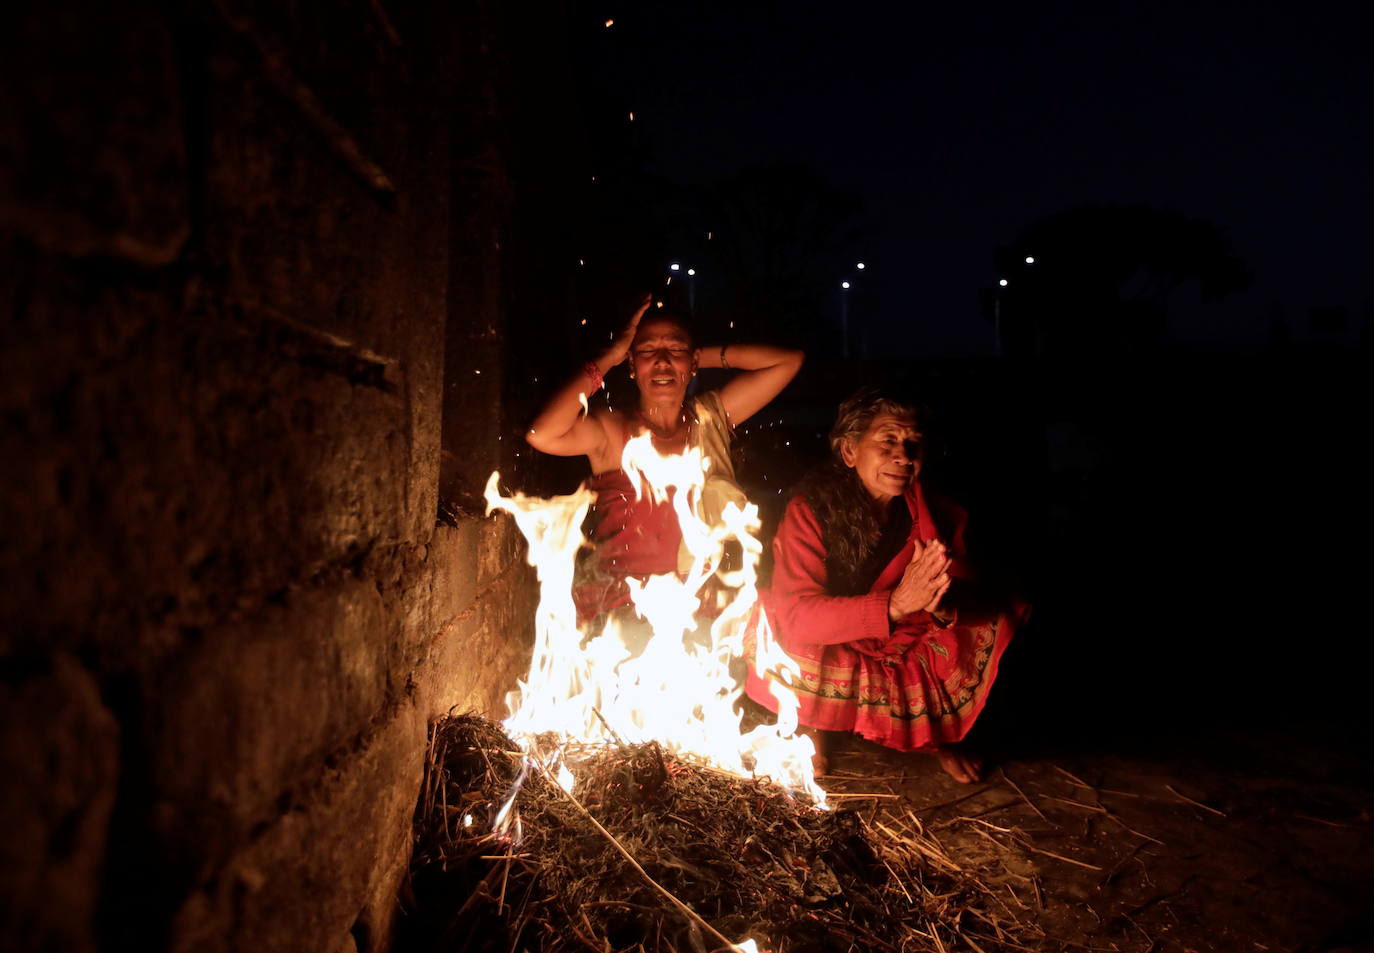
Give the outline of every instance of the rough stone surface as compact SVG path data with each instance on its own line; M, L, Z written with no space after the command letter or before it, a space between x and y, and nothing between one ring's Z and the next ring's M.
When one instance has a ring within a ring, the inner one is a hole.
M24 949L375 950L387 948L408 852L429 719L457 704L496 714L528 658L535 581L509 518L481 516L481 486L510 446L503 340L511 269L502 250L510 205L523 187L507 175L498 16L486 1L434 6L406 0L314 5L228 0L172 6L146 0L111 11L90 2L22 13L0 41L0 451L0 522L7 538L0 552L0 804L8 833L0 845L0 932Z
M101 700L95 680L69 654L57 653L46 659L9 659L0 689L0 806L7 834L0 841L0 896L7 898L0 912L0 932L11 949L94 949L92 928L109 819L114 798L119 761L118 727Z

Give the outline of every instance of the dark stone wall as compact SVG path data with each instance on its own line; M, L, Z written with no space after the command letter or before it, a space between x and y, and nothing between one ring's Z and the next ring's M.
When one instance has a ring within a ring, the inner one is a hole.
M0 562L0 815L0 932L14 949L372 950L388 945L405 868L429 718L455 704L495 713L528 657L534 583L512 524L480 516L480 485L505 452L504 333L514 269L501 251L522 189L503 124L511 68L496 52L516 43L491 4L361 0L327 3L214 1L187 5L75 3L18 13L0 42L0 458L4 458Z

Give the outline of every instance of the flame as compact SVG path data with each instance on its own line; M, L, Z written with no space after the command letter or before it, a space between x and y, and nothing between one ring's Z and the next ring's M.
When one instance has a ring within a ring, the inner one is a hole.
M583 743L656 741L680 757L701 761L741 777L766 776L793 791L804 792L819 809L826 807L825 794L814 782L811 739L796 735L798 702L790 687L800 675L795 663L775 642L765 612L758 612L754 658L745 661L745 631L758 599L756 570L761 551L757 505L728 502L708 521L703 504L711 463L696 447L680 455L658 455L648 434L628 441L621 461L639 496L672 502L690 564L685 572L627 580L641 631L625 631L614 615L599 632L580 631L572 593L577 552L584 542L580 529L595 495L585 484L569 495L547 499L499 493L499 473L492 474L484 491L489 510L510 512L528 543L528 561L535 567L540 586L534 650L528 674L507 697L506 731L527 751L525 763L492 827L498 834L518 842L522 835L516 795L533 767L550 776L571 796L577 772L568 752ZM778 701L778 722L743 732L736 704L742 694L742 664L752 664ZM700 612L703 589L714 578L718 612L707 627ZM729 565L725 549L732 540L743 554L738 566ZM743 953L759 953L756 941L748 938L732 948Z
M767 676L780 711L778 723L742 731L739 711L746 625L757 601L756 570L760 553L758 507L728 502L708 524L701 505L711 462L695 447L680 455L659 455L647 434L628 441L621 463L640 495L672 503L691 564L685 573L627 580L638 621L623 625L613 616L598 633L579 630L572 593L575 558L583 541L580 528L595 495L584 485L571 495L546 499L499 493L499 473L493 473L484 492L489 509L510 512L528 543L528 560L536 569L541 588L533 655L528 674L508 697L507 732L533 756L535 737L549 731L563 743L659 741L668 751L744 777L766 776L824 806L826 797L813 778L811 740L795 734L797 702L789 687L798 676L795 664L775 643L763 612L756 634L755 671ZM571 791L576 764L568 764L562 751L542 746L541 763ZM699 614L703 588L714 577L719 611L708 626ZM728 566L724 551L733 540L744 555L738 566ZM504 810L498 820L503 833L511 826L511 812Z

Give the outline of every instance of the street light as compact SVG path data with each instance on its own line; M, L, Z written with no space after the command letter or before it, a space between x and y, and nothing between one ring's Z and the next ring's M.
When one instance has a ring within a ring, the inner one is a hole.
M860 270L865 270L866 266L864 262L861 261L856 264L856 268Z
M695 278L696 272L695 268L690 267L684 270L687 277L689 312L689 318L694 320L695 302ZM669 264L670 271L677 273L683 270L681 262L673 262ZM669 284L672 280L672 274L667 279Z
M847 280L842 280L841 285L841 294L840 298L841 310L842 344L842 358L847 360L849 356L848 298L847 292L852 284Z

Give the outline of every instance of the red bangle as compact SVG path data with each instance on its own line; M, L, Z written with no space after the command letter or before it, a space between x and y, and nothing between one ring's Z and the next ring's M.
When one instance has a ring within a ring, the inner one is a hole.
M593 391L600 389L603 385L603 376L595 362L588 362L583 369L584 374L591 378L594 385Z

